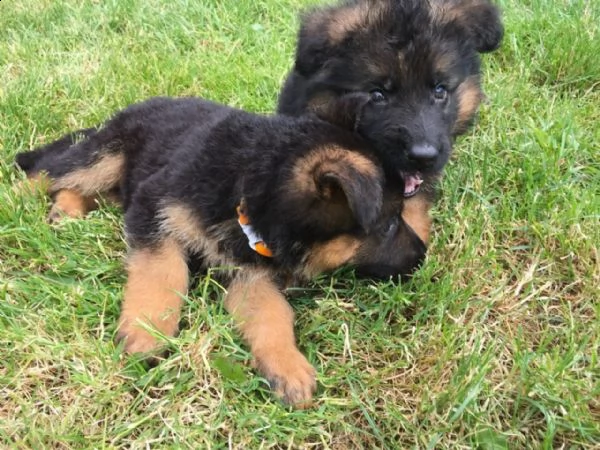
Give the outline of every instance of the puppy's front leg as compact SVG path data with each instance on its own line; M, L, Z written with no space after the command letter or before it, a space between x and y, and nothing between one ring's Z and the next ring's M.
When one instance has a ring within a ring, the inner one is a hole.
M229 287L224 306L233 316L246 341L249 345L259 371L266 377L275 393L286 403L300 408L308 406L316 387L316 371L296 346L293 327L294 312L267 272L259 271L241 271L236 277Z
M153 328L166 336L173 336L177 333L182 303L181 295L185 295L188 285L188 269L184 253L178 244L173 239L166 239L151 247L144 247L131 250L128 259L128 276L119 324L118 340L125 340L125 352L130 353L141 353L154 352L159 349L159 344L156 338L146 330L144 326Z

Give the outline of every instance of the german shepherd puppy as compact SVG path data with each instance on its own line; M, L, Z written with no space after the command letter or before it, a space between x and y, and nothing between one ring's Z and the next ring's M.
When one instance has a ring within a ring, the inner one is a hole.
M295 64L285 83L279 99L278 112L290 115L301 115L346 95L359 92L371 96L372 100L361 110L355 130L370 143L385 168L396 171L404 178L406 199L402 217L427 244L431 223L429 212L434 196L435 182L449 158L454 138L467 131L484 96L481 89L480 54L495 50L500 44L504 32L498 9L489 0L344 0L336 6L316 8L303 17L298 37Z
M425 247L421 239L400 220L404 200L402 179L387 175L368 144L352 131L356 114L371 98L358 94L335 103L330 110L320 110L327 122L312 115L300 117L256 115L198 99L155 98L126 108L101 127L82 130L36 150L17 155L17 163L31 178L44 182L55 201L50 218L63 214L77 217L86 213L99 193L115 193L125 209L125 228L128 247L127 280L117 334L128 353L154 353L161 348L155 332L171 337L177 333L183 294L187 293L190 267L224 267L230 280L224 306L232 314L250 348L259 371L267 378L276 394L287 403L303 407L311 398L316 388L315 371L295 345L292 311L280 290L286 285L349 264L376 275L387 276L407 272L424 257Z

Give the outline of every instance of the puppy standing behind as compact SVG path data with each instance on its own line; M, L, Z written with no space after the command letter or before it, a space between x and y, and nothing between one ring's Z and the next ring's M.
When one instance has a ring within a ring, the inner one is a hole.
M341 126L352 129L357 114L368 102L359 94L331 104L332 108L320 111L340 127L312 116L300 118L258 116L198 99L156 98L124 109L100 128L83 130L76 136L69 136L34 151L17 155L17 162L33 180L42 180L55 200L50 216L53 220L63 214L78 217L88 212L98 194L110 193L119 197L125 211L125 228L128 245L127 280L118 331L128 353L159 351L160 343L146 327L150 326L168 337L177 334L182 298L188 289L189 267L227 267L230 279L224 306L233 316L251 350L258 368L284 402L302 407L310 401L316 386L314 369L296 347L293 328L293 312L280 290L288 280L303 280L349 263L374 275L389 276L408 272L424 257L425 247L420 238L400 220L405 188L396 177L387 177L364 140Z
M496 50L504 35L498 9L488 0L345 0L334 6L315 8L303 17L299 33L294 67L287 79L279 99L278 113L300 115L350 93L370 94L373 100L362 112L355 131L371 144L386 169L400 172L405 181L407 197L402 217L427 244L431 226L429 212L435 193L435 183L450 155L454 138L468 130L484 97L481 88L480 54Z

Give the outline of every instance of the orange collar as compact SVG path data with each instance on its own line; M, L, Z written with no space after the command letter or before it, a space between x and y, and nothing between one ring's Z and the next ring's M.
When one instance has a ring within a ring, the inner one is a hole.
M250 247L259 254L265 257L273 257L273 254L271 250L263 240L254 230L250 223L250 219L246 213L245 202L243 199L240 204L236 209L238 216L238 222L242 229L242 230L248 239Z

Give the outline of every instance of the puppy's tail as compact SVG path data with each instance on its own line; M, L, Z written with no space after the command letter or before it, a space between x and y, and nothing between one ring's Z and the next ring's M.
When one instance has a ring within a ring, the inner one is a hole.
M65 135L61 138L49 144L37 148L31 151L21 152L16 155L16 163L18 167L29 175L32 175L44 169L44 160L59 159L72 145L78 142L93 135L97 132L97 128L86 128Z
M28 178L35 180L44 180L44 185L51 195L65 189L82 197L94 197L99 194L113 191L119 187L123 176L125 165L125 141L118 126L105 126L101 128L88 128L64 136L58 140L29 152L17 154L16 161L17 165L27 173Z

